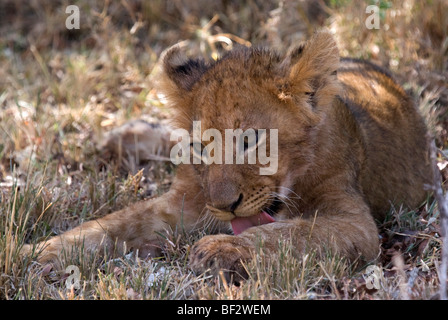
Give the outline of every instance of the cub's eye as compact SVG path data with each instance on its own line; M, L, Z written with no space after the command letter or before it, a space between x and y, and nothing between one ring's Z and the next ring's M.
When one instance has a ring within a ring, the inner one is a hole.
M248 135L244 136L244 151L247 152L249 148L254 147L252 146L257 146L258 144L259 139L258 134L258 130L253 130L254 132L254 138L251 138L255 140L256 141L251 141L251 139Z
M207 162L208 155L206 154L204 155L205 146L202 143L194 142L190 144L191 150L192 148L193 158L193 164L199 164L203 162L207 163L206 160Z
M205 147L202 143L192 142L190 145L191 149L192 147L193 153L194 153L200 156L202 156L202 152Z
M246 152L248 150L249 144L249 139L246 135L244 138L244 151Z

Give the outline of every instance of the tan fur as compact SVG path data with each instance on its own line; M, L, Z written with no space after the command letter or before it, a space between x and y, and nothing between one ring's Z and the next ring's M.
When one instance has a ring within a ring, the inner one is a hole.
M47 242L40 257L41 261L55 260L63 247L69 248L77 241L84 241L86 248L91 250L106 249L121 252L122 248L139 249L140 253L156 255L161 239L158 234L168 228L192 232L205 227L224 231L233 217L257 214L263 210L273 214L277 222L249 229L238 235L212 235L202 238L192 249L190 259L191 267L198 272L224 269L244 274L240 262L250 258L260 238L266 251L276 251L280 237L292 242L297 256L310 249L327 248L350 259L374 260L379 252L378 233L374 218L382 220L392 204L416 207L425 199L424 184L429 176L425 126L412 101L385 71L367 62L339 58L337 46L330 33L320 32L284 57L263 49L237 49L213 64L185 59L178 48L171 49L164 58L165 74L160 84L176 113L175 126L192 131L192 120L201 120L202 129L215 128L224 133L225 129L279 129L279 169L275 175L259 175L260 164L180 165L171 190L160 198L140 203L97 220L86 223Z

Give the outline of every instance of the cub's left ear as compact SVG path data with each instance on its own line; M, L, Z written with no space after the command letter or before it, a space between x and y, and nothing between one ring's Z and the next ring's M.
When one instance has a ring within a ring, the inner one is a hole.
M332 102L334 97L339 91L339 83L337 79L337 70L339 66L339 51L336 43L332 35L327 31L316 32L311 39L291 51L285 61L288 68L286 72L288 87L292 95L304 95L308 97L308 101L313 107L327 105Z

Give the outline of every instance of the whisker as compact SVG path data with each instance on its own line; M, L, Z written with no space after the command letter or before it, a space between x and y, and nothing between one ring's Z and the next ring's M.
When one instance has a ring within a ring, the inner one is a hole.
M270 192L270 197L272 197L271 200L276 201L274 200L280 201L285 205L291 214L293 214L295 213L291 211L291 207L296 213L299 211L296 201L293 200L293 198L298 198L296 197L292 197L283 195L276 192Z
M295 196L294 198L298 199L298 200L302 198L294 191L290 188L282 186L278 186L273 188L282 189L284 189L289 193L287 194L291 193ZM290 197L289 194L288 197Z

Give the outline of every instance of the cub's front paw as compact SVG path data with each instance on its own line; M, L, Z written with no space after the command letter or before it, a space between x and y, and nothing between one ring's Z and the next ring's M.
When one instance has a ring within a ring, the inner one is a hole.
M251 253L252 245L250 241L240 236L222 235L205 236L193 246L190 257L190 265L193 271L198 274L209 272L216 276L222 270L227 281L237 281L248 277L248 275L242 263L251 259Z

